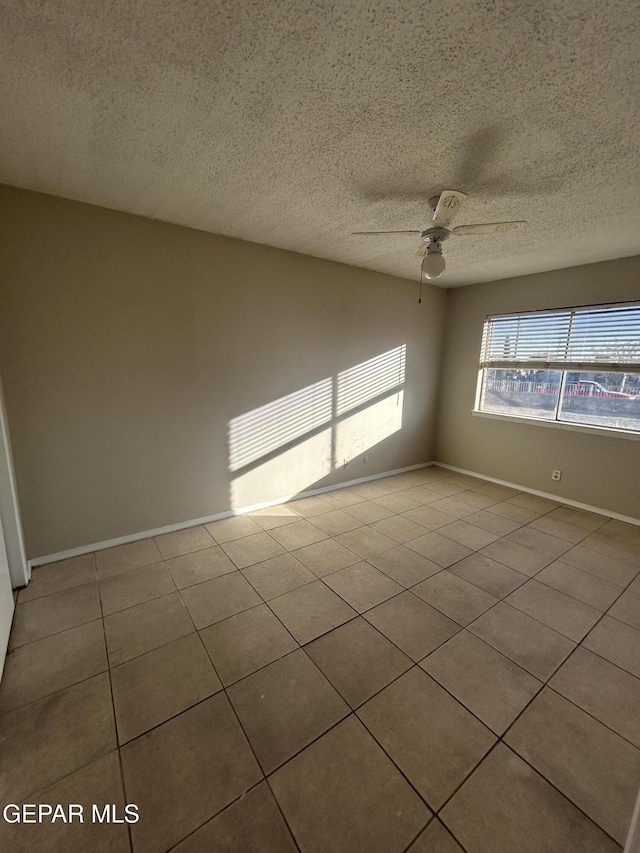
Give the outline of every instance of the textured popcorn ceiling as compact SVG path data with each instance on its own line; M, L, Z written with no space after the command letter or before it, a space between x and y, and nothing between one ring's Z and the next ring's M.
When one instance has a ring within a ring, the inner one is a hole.
M446 187L470 194L455 224L512 219L528 219L527 229L513 234L454 238L445 245L447 270L440 284L455 286L640 253L640 7L636 0L450 0L446 2L263 0L0 0L0 182L417 279L416 239L409 237L355 238L351 230L426 227L428 197Z

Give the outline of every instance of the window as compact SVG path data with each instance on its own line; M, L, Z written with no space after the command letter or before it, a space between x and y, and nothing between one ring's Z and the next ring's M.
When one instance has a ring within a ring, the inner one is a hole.
M487 317L484 326L480 366L479 411L496 415L513 416L557 423L588 425L606 429L640 433L640 302L535 312Z

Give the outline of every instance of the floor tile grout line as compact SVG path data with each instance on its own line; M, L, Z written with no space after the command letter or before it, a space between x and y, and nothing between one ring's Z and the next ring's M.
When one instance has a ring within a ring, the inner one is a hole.
M432 823L436 822L443 826L445 830L454 840L460 848L463 853L468 853L468 849L462 845L460 841L453 832L450 827L446 825L442 819L434 812L432 816L426 825L411 842L408 847L404 849L403 853L410 853L412 845L416 842Z
M600 619L598 619L598 622L596 622L590 631L593 630L603 616L608 614L608 612L614 605L618 599L626 590L633 582L633 578L632 581L631 579L625 588L621 589L620 594L616 599L615 601L610 604L608 609L601 615ZM554 689L548 685L549 678L550 680L555 674L564 664L575 650L575 647L569 654L567 657L557 668L549 677L545 683L544 681L545 685L546 685L550 687L550 689ZM533 576L525 576L526 579L523 582L523 584L527 582L527 580L531 579L536 576L535 575ZM577 544L580 544L578 543L571 543L572 545L572 547L576 547ZM464 630L466 626L462 626L460 630ZM364 613L368 612L366 611L365 610L363 614L357 614L363 616L364 616ZM417 665L419 665L415 662L412 662L414 666ZM613 663L609 661L609 663L611 663L611 665L616 666L616 664L613 664ZM535 574L539 574L540 571L543 571L543 569L540 569L538 573ZM446 569L441 567L441 571ZM606 521L602 523L604 524L603 525L607 523ZM510 534L505 534L505 536L508 536ZM334 628L336 629L332 629L332 630L336 630L339 628ZM532 701L536 697L532 697ZM540 772L536 770L535 772L539 773ZM395 515L400 515L397 513L395 513ZM328 678L329 683L331 683L330 680ZM568 595L567 593L563 593L563 594ZM475 549L476 553L478 549ZM561 559L561 557L559 558L555 558L557 559ZM323 579L321 578L317 578L321 580ZM410 587L409 589L406 591L410 591ZM568 597L572 598L570 597L573 597L569 595ZM578 601L580 600L578 599L574 599ZM540 623L544 625L546 623ZM552 534L546 534L549 535L554 535ZM504 537L498 537L501 538L506 538ZM385 637L385 639L386 639L388 640L389 639ZM564 796L566 797L567 796L563 794L563 796ZM328 584L324 584L327 586L328 586ZM103 626L104 624L104 619L103 621ZM583 641L580 641L580 645L581 643ZM224 688L226 692L226 688L222 687ZM112 699L112 704L113 702L113 697ZM529 617L532 618L536 618L534 617ZM612 618L616 618L614 617L609 617ZM91 621L95 621L93 620L88 620ZM73 626L76 627L80 627L78 626ZM196 633L199 633L197 630ZM55 632L58 633L62 633L60 632ZM94 555L94 559L95 561L95 557ZM452 567L448 567L446 568L450 568ZM562 592L561 590L558 592ZM81 624L85 624L87 623L83 623ZM371 623L367 623L369 624L371 625ZM371 626L373 627L375 628L375 626ZM546 626L544 627L548 627L550 626ZM566 701L570 701L572 700L568 700ZM467 707L465 706L463 705L463 707ZM410 668L409 670L406 671L410 671ZM622 670L625 671L626 673L626 670ZM566 700L566 697L562 697L565 698ZM605 725L606 727L606 724L602 724ZM421 581L417 582L420 583L420 582ZM432 650L435 651L435 650L436 649ZM351 712L354 713L354 711ZM534 768L533 768L534 770L536 769ZM545 778L544 775L543 778ZM554 510L549 510L552 511ZM521 525L524 526L526 525ZM544 532L546 531L541 531ZM334 537L329 537L332 538ZM404 543L399 543L402 544ZM602 555L605 556L607 555ZM456 564L451 564L454 565ZM55 593L50 593L53 594ZM397 593L400 594L402 593ZM38 599L33 599L36 600ZM373 608L368 608L371 609ZM525 614L528 615L530 614ZM626 623L621 623L624 624ZM632 627L634 626L629 626ZM550 629L553 630L555 629ZM325 635L320 635L323 636ZM585 637L587 636L586 634ZM46 638L41 638L44 639ZM24 644L27 645L29 644ZM576 647L577 649L577 644ZM112 668L111 666L110 669ZM215 671L215 666L214 669ZM460 700L455 700L458 701ZM529 704L532 702L528 703ZM580 709L583 710L585 709ZM347 717L349 716L348 714ZM593 718L596 719L598 718ZM597 721L600 722L602 721ZM265 532L267 532L266 530ZM455 541L454 539L453 541ZM565 541L567 541L566 539ZM192 551L191 553L193 553ZM598 553L597 551L596 553ZM510 566L509 568L511 568ZM546 568L545 566L544 568ZM634 566L633 568L635 568ZM178 592L180 592L179 590ZM500 600L502 600L501 598ZM496 603L498 603L497 601ZM222 621L221 619L220 621ZM349 621L351 621L350 619ZM537 619L536 621L538 621ZM458 631L457 633L459 633ZM589 631L588 633L590 633ZM585 639L584 637L583 639ZM444 642L446 642L445 640ZM575 642L574 640L573 642ZM605 658L604 660L606 660ZM633 675L632 673L631 675ZM326 676L324 677L326 678ZM399 677L401 677L400 675ZM536 695L538 695L537 693ZM209 696L208 698L210 698ZM461 704L463 704L462 702ZM577 707L579 707L578 705ZM587 711L586 713L588 713ZM482 760L484 760L483 758ZM74 772L76 772L75 770ZM541 773L540 775L542 775ZM547 781L549 781L548 779ZM551 784L550 782L549 784ZM562 793L561 791L560 793ZM423 831L422 829L421 831ZM166 564L166 561L165 562ZM637 575L637 572L636 573ZM202 640L201 641L202 643ZM324 676L324 673L323 674ZM528 708L528 705L527 706ZM507 730L508 732L508 729Z
M453 831L445 821L444 817L440 818L442 812L446 807L454 798L463 786L479 769L484 762L489 756L500 744L512 752L552 788L565 800L569 803L578 811L592 824L617 845L620 850L622 846L593 818L578 805L554 783L550 780L526 758L520 754L517 750L503 740L502 735L496 741L457 787L442 806L434 814L438 816L455 838ZM518 717L524 712L525 708Z
M534 619L536 621L540 624L547 628L548 628L561 636L563 636L570 641L575 643L576 641L571 638L567 637L549 626L545 624L547 623L541 622L535 617L523 611L519 611L530 618ZM505 603L510 604L509 603L506 599L510 593L508 595L503 598L498 600L498 601L485 611L469 623L467 625L463 625L462 628L468 628L474 622L482 616L491 609L496 606L496 604L500 603L500 601L504 601ZM110 670L130 661L136 659L136 658L155 650L156 649L152 650L148 650L147 652L144 652L139 655L134 656L134 658L130 658L125 661L123 661L119 664L114 665L116 666L111 666L111 664L109 660L108 659L109 666L109 670ZM72 628L66 629L60 632L55 632L54 634L48 635L47 636L39 639L48 639L48 637L53 636L54 636L60 633L64 633L67 630L73 630L73 628L80 627L85 624L88 624L85 622L75 626L72 626ZM538 574L548 567L549 566L546 566L541 569L534 575L530 576L528 576L522 575L528 579L522 583L518 588L522 587L527 581L536 578ZM622 593L626 591L630 585L634 582L635 578L628 582L627 586L621 589L621 592L617 599L610 605L608 609L609 609L614 606L614 605ZM599 618L598 621L591 627L587 633L578 644L581 644L582 642L588 635L593 630L600 620ZM451 567L457 565L457 563L462 561L462 560L468 558L466 557L465 557L455 563L450 565L450 566L445 568L441 567L440 571L443 571L451 569ZM180 594L182 590L177 589L170 593L166 593L162 596L158 596L155 598L161 598L166 596L171 595L175 592L177 592ZM117 611L113 614L109 614L109 616L115 615L115 613L120 613L126 611L124 610L134 609L132 608L140 605L131 605L133 606L127 608L123 608L123 610L119 611ZM208 627L210 627L210 625L204 626L200 629L195 628L195 624L193 629L197 632L201 630L203 630ZM245 609L235 614L232 614L232 616L237 615L242 612L248 612L246 611L254 608L245 608ZM367 608L369 609L361 612L363 613L358 613L358 615L363 616L368 610L373 609L373 607L371 608ZM402 594L402 592L398 592L395 596L391 596L391 598L385 600L387 601ZM182 600L186 610L190 617L191 619L191 615L187 608L181 595ZM412 591L412 587L408 587L403 589L403 591L407 591L411 592ZM329 584L325 584L330 591L334 592L334 594L338 595L333 589L327 585ZM445 616L450 619L452 618L442 611L438 611L440 612ZM185 589L189 589L195 586L199 585L200 584L195 584L185 588ZM22 648L25 646L30 645L30 643L28 644L24 644L24 646L20 646L16 648ZM269 606L269 602L263 599L263 602ZM284 624L285 623L281 623L285 629L286 630L290 633ZM424 601L424 599L422 599L414 593L419 600ZM270 608L271 612L278 618L274 611ZM601 615L606 615L608 614L608 610L607 610ZM347 599L342 599L350 606L351 606L348 601L345 600ZM329 537L327 538L334 540L335 542L335 537ZM161 646L155 648L160 648L167 644L165 643ZM86 679L82 679L81 682L77 682L75 683L80 683L85 680L88 680ZM479 550L477 550L472 553L479 553ZM100 595L100 597L100 604L102 608L101 597ZM628 672L628 670L625 670L621 667L618 668L623 669L623 671ZM318 580L323 580L323 578L315 578ZM146 600L145 602L141 602L140 604L144 604L147 603ZM329 631L324 633L330 633L330 631L335 629L330 629ZM514 663L519 666L516 661L511 661ZM149 599L147 601L157 600L155 599ZM96 620L88 620L88 622L94 621L98 621ZM218 620L218 622L225 621L224 619L222 620ZM635 674L631 673L627 673L633 676ZM367 562L364 558L360 558L364 561ZM254 564L250 564L253 565L257 565L260 563L256 563ZM240 570L236 568L235 571L242 571ZM293 639L297 642L298 642L295 637ZM53 693L60 692L58 691L53 691ZM210 579L210 580L214 580L218 578L212 578L214 579ZM311 581L308 583L312 583L316 581ZM187 552L190 553L198 553L196 552ZM142 567L136 567L139 568L145 568L144 566ZM579 598L574 600L579 601ZM34 641L31 642L38 642L38 640ZM513 568L508 566L507 566L507 568ZM440 573L441 572L437 572L436 575ZM207 581L202 582L206 584ZM417 584L412 585L416 587ZM509 604L513 607L515 605ZM374 607L378 606L380 605L374 605ZM634 627L632 626L627 626L632 628ZM570 653L570 655L572 654L574 650ZM33 703L27 703L27 705L31 704ZM567 593L563 593L563 594L568 595ZM514 609L519 610L517 607ZM418 581L418 584L422 582ZM287 593L282 594L285 595L289 593ZM429 604L429 601L425 603ZM457 620L451 620L455 622ZM602 659L606 660L608 659L604 658ZM20 706L22 707L26 707L26 705L24 706ZM438 610L437 606L435 609ZM213 624L218 624L216 623L210 623ZM52 694L46 694L49 695L54 695ZM95 559L95 554L94 556L94 561ZM335 573L334 571L333 573L329 573L331 574ZM385 603L384 601L380 603ZM104 622L104 616L103 618L102 616L103 620ZM107 656L108 654L108 649L107 651ZM263 561L258 561L261 562L265 562ZM89 585L87 584L82 584L85 585ZM225 617L228 618L232 618L230 617ZM609 617L612 618L616 618L614 617ZM323 636L324 634L323 635L319 635L319 636ZM67 685L70 686L74 686L72 685ZM37 700L32 700L35 701L39 701ZM503 538L505 537L501 537L499 538ZM322 540L320 541L324 541L326 540ZM292 552L288 552L286 553L290 553ZM354 556L358 556L357 554ZM377 555L373 555L371 556L375 556ZM466 556L470 556L472 555L468 555ZM154 564L150 564L148 565L152 565ZM376 567L374 566L374 568L378 568ZM125 572L127 571L129 570L125 570ZM342 570L338 570L336 571L340 571ZM557 592L561 592L563 591L559 591ZM276 597L280 597L282 596L278 596ZM569 596L567 597L571 597L573 596ZM269 600L273 600L275 599L271 599ZM429 606L433 606L435 605L431 605ZM350 621L352 620L348 620L346 621ZM619 621L621 620L617 620L615 621ZM621 624L625 624L627 623L623 623ZM62 688L60 689L64 689L66 688ZM6 712L4 713L8 713L10 712ZM551 562L555 562L555 559L554 561ZM470 583L472 582L467 581ZM166 561L161 561L164 562ZM589 573L584 573L587 574ZM302 587L297 587L300 588ZM67 590L62 590L65 591ZM291 590L294 591L296 590ZM583 603L585 602L580 602ZM258 605L253 605L256 606ZM351 617L354 618L356 617ZM193 624L193 619L192 622ZM461 623L456 623L459 624ZM338 627L340 626L335 626ZM387 635L382 635L385 636ZM318 638L313 638L316 639ZM172 642L174 641L169 641ZM44 697L39 697L42 698Z
M274 790L269 777L265 777L265 781L281 816L289 832L295 846L299 853L302 853L302 849L297 839L280 803Z
M125 805L128 804L125 779L119 740L118 724L111 672L109 661L106 631L104 621L104 612L101 592L98 581L99 602L101 611L101 618L105 656L106 659L112 710L115 741L115 746L117 754L118 766L123 797ZM131 827L128 822L126 825L128 840L129 850L133 851L133 844ZM94 552L94 560L97 576L97 561Z
M209 823L217 818L230 808L236 804L245 797L248 793L252 791L267 780L264 776L255 783L248 787L243 793L239 795L201 823L170 847L163 853L170 853L175 850L186 840L192 837Z
M566 636L557 631L544 623L529 614L524 612L525 611L519 611L524 613L524 615L528 616L541 624L545 627L549 628L551 630L555 631L555 633L557 633L561 636ZM530 576L529 576L522 575L528 579L522 583L518 588L522 587L529 580L535 579L539 573L540 575L540 572L545 571L543 570L549 566L546 566L541 569L534 575ZM510 593L508 595L498 601L490 608L489 608L477 617L476 618L478 619L495 606L501 601L503 601L508 604L510 602L506 601L506 599ZM462 559L466 559L466 557L465 557L455 563L450 565L450 566L445 569L444 567L441 567L440 571L449 570L453 566L457 565L457 563L462 561ZM621 593L621 594L632 584L634 579L633 579L628 582L628 583L626 587L622 588ZM127 608L123 608L123 610L121 611L116 611L116 613L118 613L131 609L136 606L140 606L138 605L132 605L131 607ZM133 658L131 658L126 661L124 661L120 664L116 664L116 666L122 665L123 663L127 663L130 660L136 659L134 658L137 657L141 656L141 655L137 655ZM476 621L475 618L474 620L466 625L462 626L463 628L467 628ZM189 614L189 615L191 619L191 614L189 613L188 608L184 602L181 595L181 598L185 607L185 608ZM588 635L596 624L599 624L596 622L593 627L589 630L583 639ZM205 626L201 629L196 629L194 624L194 630L199 631L199 630L203 630L207 627L211 627L209 626ZM403 590L404 591L412 591L412 587L408 587ZM358 614L359 615L363 616L369 609L374 609L372 608L368 608L368 610ZM334 590L326 584L324 585L329 589L336 594ZM616 603L617 599L610 605L609 610ZM248 610L253 608L246 608L242 611L237 612L239 613L241 612L245 612ZM189 589L193 586L196 586L200 584L195 584L185 588L185 589ZM448 618L452 618L448 616L447 615L447 614L442 611L438 611L441 612L445 616ZM74 626L72 627L79 627L83 624L88 624L86 623L80 623L80 625ZM571 638L567 637L571 642L577 642ZM116 668L111 666L110 661L109 662L109 669ZM270 608L271 612L278 618L274 611ZM327 537L334 541L335 541L335 537ZM264 603L268 605L269 607L268 601L267 601L263 599ZM181 591L181 590L176 589L175 591L177 591L180 595ZM167 593L164 595L169 595L174 594L173 592L171 593ZM350 607L351 605L345 600L347 599L343 599ZM479 553L479 550L477 550L472 553ZM285 623L282 623L286 630L288 631L288 630L284 624ZM163 596L158 596L155 598L161 598L165 596ZM56 632L56 634L60 633L64 633L64 631L60 632ZM149 652L143 652L142 655L146 654ZM316 578L319 580L323 580L323 578ZM256 563L254 564L250 564L253 565L257 565L260 563ZM236 571L240 571L242 570L236 569L234 570ZM420 596L415 596L421 600ZM49 637L43 637L45 638L40 638L42 639L46 639ZM141 602L141 604L148 603L146 602ZM50 636L55 636L55 634L51 634L53 635L47 635ZM362 558L365 562L368 561L363 558ZM396 594L398 595L402 594L401 592ZM154 599L148 599L148 601L152 600L156 600ZM98 621L96 620L87 620L90 621ZM73 628L69 629L64 629L67 630L72 630ZM100 596L100 602L102 608L101 600ZM606 615L607 611L602 615ZM188 552L191 553L198 553L196 552ZM519 610L520 609L516 607L515 609ZM235 615L239 615L237 614L232 614L232 616ZM315 581L312 581L308 583L312 583ZM515 605L509 604L513 607ZM110 616L116 614L109 614ZM136 567L139 568L145 568L143 567ZM419 580L418 584L422 582L420 581ZM439 574L440 572L436 573L434 574ZM214 580L218 578L213 578L213 580ZM289 593L284 593L284 595L285 595ZM569 595L566 593L562 593L567 595ZM392 598L397 596L393 596L390 598ZM633 672L629 674L633 675ZM435 609L438 610L437 606ZM220 621L225 621L223 620L217 620ZM210 623L213 624L218 624L216 623ZM95 554L94 556L94 561L95 559ZM578 601L580 600L576 599L574 599ZM373 607L377 606L379 605L373 605L375 606ZM601 620L599 618L598 622ZM23 646L19 647L17 648L23 648L21 647ZM265 562L263 561L258 561L261 562ZM612 618L616 618L614 617L609 617ZM34 642L38 642L36 641L31 641ZM24 644L27 645L31 645L29 644ZM357 554L354 556L358 556ZM373 555L371 556L375 556L377 555ZM152 565L154 564L150 564L148 565ZM512 567L508 567L506 568L510 568ZM280 597L282 596L278 596L276 597ZM391 599L387 599L385 600L389 600ZM435 605L431 605L429 606L433 606ZM630 626L628 627L632 627L634 626ZM53 692L57 692L59 691L55 691ZM30 704L32 703L28 703L26 704ZM412 585L415 586L416 584ZM455 623L455 620L451 620L454 621ZM555 562L555 561L556 560L552 561ZM582 641L583 640L579 641L582 642ZM514 663L516 663L515 660ZM505 537L500 537L503 538ZM287 552L290 553L292 552ZM470 556L472 555L467 555ZM336 570L339 571L341 570ZM334 573L329 573L332 574ZM203 581L206 582L208 581ZM619 595L618 598L620 597ZM269 599L272 600L274 599ZM385 602L380 602L383 603ZM428 603L430 602L425 602ZM104 616L103 619L104 621ZM226 617L229 618L231 617ZM618 621L620 620L615 620ZM627 623L622 623L625 624ZM334 629L329 629L332 630ZM329 632L324 632L327 633ZM295 636L294 639L295 641ZM165 645L167 644L162 644ZM623 670L626 671L628 670ZM33 700L36 701L38 700Z

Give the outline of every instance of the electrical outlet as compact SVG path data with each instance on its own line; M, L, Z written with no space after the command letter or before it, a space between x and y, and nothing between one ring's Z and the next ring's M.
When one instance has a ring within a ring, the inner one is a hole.
M561 481L562 471L558 469L554 470L553 470L551 479L554 481Z

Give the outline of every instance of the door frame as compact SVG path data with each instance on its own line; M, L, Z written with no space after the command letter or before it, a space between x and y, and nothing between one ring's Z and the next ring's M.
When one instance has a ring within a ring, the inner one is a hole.
M3 530L11 580L13 588L23 587L29 582L31 573L26 557L13 463L11 452L11 446L1 379L0 380L0 518Z

